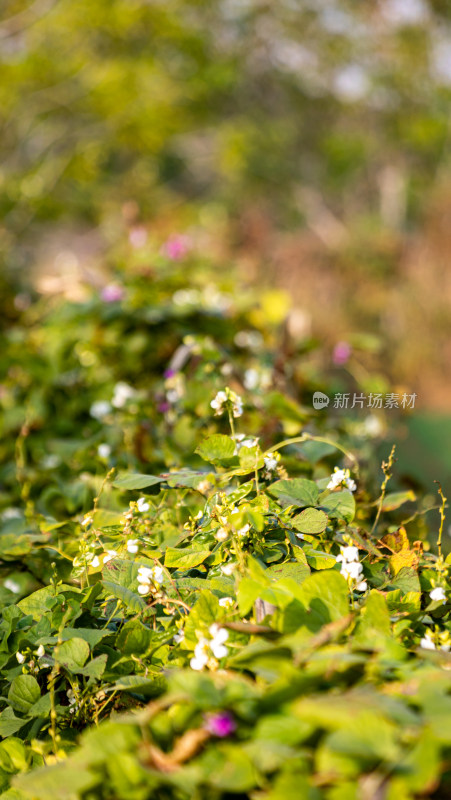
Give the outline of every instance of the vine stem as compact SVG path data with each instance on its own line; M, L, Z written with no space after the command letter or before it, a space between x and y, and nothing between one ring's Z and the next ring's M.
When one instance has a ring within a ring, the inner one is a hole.
M439 481L434 481L438 486L438 492L441 498L441 504L439 509L440 517L440 524L438 537L437 542L437 546L439 559L442 559L442 537L444 524L446 516L445 511L447 499L444 495L441 485Z

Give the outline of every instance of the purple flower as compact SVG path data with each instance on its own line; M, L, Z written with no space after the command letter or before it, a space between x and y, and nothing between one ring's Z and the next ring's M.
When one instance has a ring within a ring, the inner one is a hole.
M231 713L227 711L222 711L222 712L207 714L205 717L205 728L213 735L220 738L224 738L233 734L236 729L236 723Z
M169 368L164 371L164 378L167 379L172 377L176 374L176 370Z
M166 402L160 402L157 408L159 412L164 413L168 412L170 409L171 408L170 403Z
M189 241L188 237L181 235L171 235L162 247L162 253L172 260L179 260L186 254L189 248Z
M340 341L335 345L333 352L333 362L336 366L340 366L345 365L348 360L351 354L351 347L348 343L344 341Z
M103 288L101 292L101 299L105 302L109 303L121 301L124 297L125 293L123 287L117 284L109 284Z

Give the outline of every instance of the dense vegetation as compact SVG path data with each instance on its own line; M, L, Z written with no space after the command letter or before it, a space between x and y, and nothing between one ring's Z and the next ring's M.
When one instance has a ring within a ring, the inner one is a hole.
M255 296L230 276L221 284L213 284L208 265L171 240L145 264L84 302L34 302L2 336L2 488L0 668L0 787L2 800L114 800L251 797L260 800L448 797L451 783L449 559L441 550L446 499L417 499L410 488L396 482L396 460L387 440L382 471L376 465L373 451L385 428L384 411L313 410L312 393L343 391L348 377L339 368L323 369L327 359L313 340L292 337L284 299L279 294Z

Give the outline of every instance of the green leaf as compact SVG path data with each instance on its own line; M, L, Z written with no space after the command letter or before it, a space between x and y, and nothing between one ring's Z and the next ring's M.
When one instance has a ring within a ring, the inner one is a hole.
M308 564L316 570L323 570L332 568L337 564L335 556L315 549L306 543L303 548Z
M236 446L231 437L221 434L214 434L205 440L197 447L195 452L199 454L204 460L212 463L216 463L233 458Z
M41 694L38 682L32 675L20 675L13 680L8 693L8 701L13 709L22 713L28 713L32 705L39 700Z
M123 603L130 612L134 614L138 614L145 610L146 606L145 602L139 595L120 585L109 581L103 580L102 583L108 595L112 595L122 603Z
M302 584L306 578L310 575L310 570L308 566L297 561L295 562L289 562L282 564L269 566L265 573L275 580L279 580L287 578L294 580L297 584Z
M125 655L133 655L131 654L141 655L147 651L151 642L151 631L143 625L139 620L131 620L126 622L116 640L116 648Z
M297 593L297 597L308 611L312 628L319 628L323 625L345 616L349 611L348 587L344 578L337 571L322 571L311 574L300 587Z
M325 510L329 517L336 519L342 519L349 524L353 520L355 513L355 502L353 494L346 490L333 492L323 499L318 504L321 509Z
M164 563L166 567L170 567L187 570L196 566L200 565L203 561L211 555L209 550L178 549L174 548L167 548L165 555L165 559Z
M45 603L47 599L54 596L63 593L69 597L79 594L79 590L75 587L64 584L61 584L55 588L52 586L47 586L34 592L30 595L22 599L17 605L24 614L32 616L35 621L39 621L43 614L45 607Z
M117 488L123 490L138 490L164 482L166 479L165 477L149 475L138 473L128 474L130 473L120 473L117 478L113 481L112 485Z
M156 696L165 691L167 684L165 676L161 673L150 673L146 676L130 675L121 676L113 685L113 689L117 690L134 692L145 695L148 697Z
M297 507L313 506L317 503L320 493L318 486L314 482L304 478L296 478L289 480L280 480L271 485L268 490L273 496L277 497L283 505L293 505Z
M83 667L90 655L90 649L88 644L83 638L74 638L62 642L55 650L55 661L67 669L72 672L76 672Z
M8 707L0 713L0 737L8 737L13 735L23 727L28 721L27 719L23 719L16 717L12 708Z
M405 503L408 502L412 502L416 500L416 494L411 490L406 490L408 491L390 493L386 495L382 504L381 509L383 511L391 511L395 510Z
M292 525L300 532L308 534L317 534L322 532L326 529L328 521L327 515L321 510L313 508L307 508L291 520Z

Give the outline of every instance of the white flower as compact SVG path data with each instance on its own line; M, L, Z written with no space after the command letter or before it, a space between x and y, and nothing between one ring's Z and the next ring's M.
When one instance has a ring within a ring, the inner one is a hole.
M111 404L107 401L96 401L91 405L89 414L94 418L100 420L104 417L108 415L112 409Z
M278 459L271 455L267 455L269 456L264 456L264 462L266 469L268 472L272 472L276 470L278 465Z
M346 486L353 493L357 488L355 481L350 477L350 473L349 469L341 469L335 466L334 472L331 476L329 483L327 484L327 488L333 490L337 488L342 485Z
M100 565L100 561L98 557L96 556L94 556L91 561L91 567L96 568Z
M363 592L367 590L367 582L365 581L361 581L357 583L355 587L357 591L361 591Z
M237 565L236 562L230 562L221 566L221 570L225 576L231 576Z
M430 631L426 631L425 635L421 640L420 642L420 646L424 649L431 650L435 650L436 646L433 639L433 635Z
M218 416L223 413L225 405L227 401L227 396L225 391L219 391L215 397L211 402L210 405L215 411L215 415Z
M152 571L152 579L155 584L160 585L164 582L164 572L161 567L155 566Z
M173 637L173 641L178 644L182 642L184 639L185 634L183 629L180 629Z
M341 574L347 579L358 580L360 576L363 571L362 565L358 562L343 562L341 570Z
M336 558L337 561L349 562L358 561L359 559L359 551L357 547L353 546L347 546L345 547L341 547L341 553Z
M135 390L125 382L120 381L116 384L114 388L114 392L112 400L112 405L116 408L120 408L124 407L127 401L135 396Z
M228 649L223 643L228 640L229 634L227 630L221 627L216 623L215 623L209 627L209 632L212 638L209 644L211 650L216 659L220 659L228 655Z
M219 527L215 535L216 540L219 541L225 541L228 537L228 533L226 529L222 527Z
M12 592L16 594L20 592L20 586L17 582L12 579L9 578L4 581L4 588L5 588Z
M20 651L16 652L16 658L19 663L19 664L23 664L25 662L26 658Z
M208 641L202 636L194 650L194 657L191 659L190 664L191 668L198 671L202 670L207 664L209 659L207 651L208 645Z
M226 410L228 402L230 404L233 417L237 418L241 416L243 412L243 408L242 399L232 390L227 387L228 389L219 391L215 397L211 402L210 405L215 411L215 416L219 416Z
M38 658L42 658L45 654L45 649L43 645L41 643L38 648L36 652L36 654Z
M141 583L150 583L152 572L152 568L147 567L143 566L140 566L138 570L137 580Z
M150 505L143 496L137 501L137 505L138 511L142 513L147 511L150 509Z
M127 543L127 551L131 554L135 554L138 552L139 548L139 540L137 539L129 539Z
M103 562L105 565L109 561L116 557L117 557L118 553L114 550L106 550L107 556L106 554L103 558Z
M219 599L219 604L221 607L228 608L232 607L234 602L232 598L230 597L224 597Z
M346 476L345 474L345 470L335 467L334 472L331 476L331 478L327 486L328 489L334 489L341 485L344 480Z
M98 446L97 451L99 457L103 459L108 459L111 453L111 446L105 443L103 443Z
M446 595L443 588L441 587L435 587L429 594L430 599L433 601L443 601L443 604L445 604L447 599Z
M241 537L246 537L250 529L250 524L246 524L241 528L237 530L237 534Z
M139 584L138 588L138 592L143 595L147 594L151 588L151 583L158 587L164 582L164 573L160 566L151 567L139 566L137 579Z
M82 526L85 527L93 523L93 516L89 514L85 516L81 523Z

